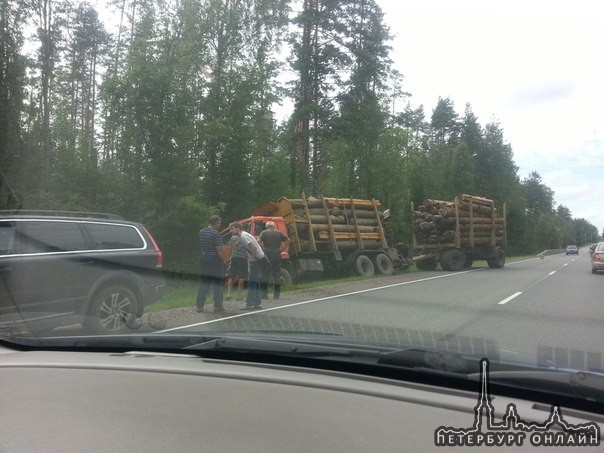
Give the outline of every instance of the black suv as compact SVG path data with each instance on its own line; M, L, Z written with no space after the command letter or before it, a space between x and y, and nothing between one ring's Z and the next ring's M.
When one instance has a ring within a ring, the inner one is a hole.
M81 323L87 334L121 333L135 326L145 307L161 297L165 284L162 273L162 252L148 231L140 224L123 220L116 216L104 214L65 213L39 214L21 211L16 213L0 212L0 328L24 322L34 331L37 325L52 326Z

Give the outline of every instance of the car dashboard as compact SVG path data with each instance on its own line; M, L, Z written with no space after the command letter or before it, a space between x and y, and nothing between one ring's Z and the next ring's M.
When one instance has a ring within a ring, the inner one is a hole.
M188 452L280 452L339 451L354 452L443 451L436 444L435 434L438 427L472 426L479 393L340 372L292 366L203 358L196 355L129 351L124 352L18 351L4 347L0 349L0 421L3 428L0 437L0 451L13 452ZM548 405L492 396L491 401L499 417L511 401L526 420L545 420L551 412ZM600 415L573 411L564 413L568 422L604 421ZM527 437L526 443L507 447L513 452L533 450Z

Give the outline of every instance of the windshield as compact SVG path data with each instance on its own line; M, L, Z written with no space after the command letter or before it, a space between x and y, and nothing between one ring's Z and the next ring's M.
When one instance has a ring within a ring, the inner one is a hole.
M604 169L603 66L598 57L604 37L602 2L381 0L253 1L138 0L81 2L4 0L0 10L0 338L14 344L58 337L78 348L76 338L112 336L114 344L130 347L131 336L157 335L153 348L173 348L166 339L181 335L247 335L394 348L418 348L541 368L604 372L604 314L601 292L604 276L602 245L587 250L604 239L604 212L597 198Z

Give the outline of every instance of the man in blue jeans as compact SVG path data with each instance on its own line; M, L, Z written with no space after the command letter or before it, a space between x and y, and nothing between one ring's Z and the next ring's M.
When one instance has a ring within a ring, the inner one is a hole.
M223 240L219 232L221 221L220 216L215 215L210 218L209 226L199 231L200 256L200 285L197 297L196 306L198 312L203 312L206 298L210 288L213 287L214 305L214 313L222 312L225 310L223 304L224 275L225 251Z
M231 233L240 237L241 241L247 252L248 262L248 291L246 299L246 305L241 310L261 309L261 277L262 271L260 262L265 258L264 252L257 241L254 236L243 230L241 223L235 222L230 225Z

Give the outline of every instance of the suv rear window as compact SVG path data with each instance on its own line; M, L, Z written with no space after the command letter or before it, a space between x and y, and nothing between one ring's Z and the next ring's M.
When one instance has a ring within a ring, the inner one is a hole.
M135 227L126 225L106 224L86 223L85 227L89 234L93 242L93 248L98 250L117 249L137 249L144 248L145 244L140 234Z

